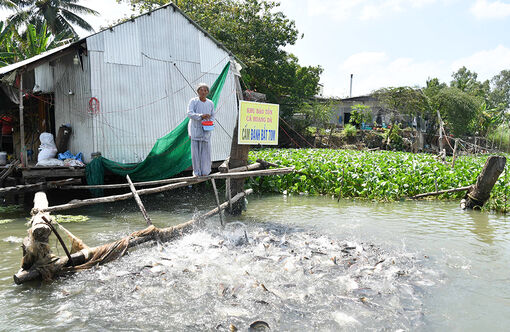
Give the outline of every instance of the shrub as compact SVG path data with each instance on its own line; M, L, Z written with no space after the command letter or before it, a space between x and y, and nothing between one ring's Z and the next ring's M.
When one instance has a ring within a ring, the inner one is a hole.
M356 127L350 124L346 124L342 132L345 137L355 137L357 133L357 131Z

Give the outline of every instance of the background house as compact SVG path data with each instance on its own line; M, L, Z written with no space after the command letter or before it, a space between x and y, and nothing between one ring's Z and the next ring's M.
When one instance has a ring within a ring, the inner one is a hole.
M1 68L0 113L10 113L16 115L18 111L20 74L23 78L23 92L25 143L28 149L36 151L39 144L38 137L40 132L49 131L55 135L62 124L69 124L73 129L68 148L74 153L82 152L86 162L90 160L92 152L100 151L104 157L121 162L138 162L144 159L158 138L169 132L185 119L188 100L195 96L194 87L201 81L212 85L228 61L232 62L217 108L217 124L213 138L213 160L223 160L230 154L231 138L236 121L237 108L236 77L240 68L231 53L173 4L169 4L68 45L57 48L21 62ZM20 153L19 125L18 121L14 126L15 152Z

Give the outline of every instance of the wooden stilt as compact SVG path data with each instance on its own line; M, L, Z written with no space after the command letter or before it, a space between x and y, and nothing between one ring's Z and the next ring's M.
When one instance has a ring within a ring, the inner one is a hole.
M217 189L214 178L210 180L211 181L213 188L217 205L218 209L220 210L219 213L221 225L224 226L223 216L222 215L220 206L219 197Z
M454 149L453 151L452 164L452 168L456 167L455 166L455 161L457 156L458 140L459 139L455 139Z
M228 212L231 213L232 211L232 205L231 198L232 200L231 193L231 180L232 179L228 178L225 180L226 190L226 199L228 200L229 206ZM221 173L227 173L231 170L229 170L229 165L230 157L228 157L222 164L218 169Z
M135 200L138 205L145 220L148 226L152 225L151 219L150 218L133 184L129 176L130 175L126 175L126 178L130 187L132 193Z

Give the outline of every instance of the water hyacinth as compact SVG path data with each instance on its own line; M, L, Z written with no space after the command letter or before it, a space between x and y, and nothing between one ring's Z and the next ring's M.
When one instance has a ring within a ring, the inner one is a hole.
M258 192L269 192L320 195L332 195L345 198L359 198L383 201L392 201L404 199L418 194L466 186L474 184L487 159L488 155L461 156L456 159L455 168L451 168L451 158L447 158L448 164L444 164L433 155L386 151L367 151L316 149L262 149L249 152L251 161L262 159L285 166L296 166L296 173L279 176L258 178L249 184ZM485 209L505 212L510 209L510 204L506 197L510 192L505 172L500 177L493 189L490 201L486 204ZM463 198L465 191L436 196L437 198L459 200Z

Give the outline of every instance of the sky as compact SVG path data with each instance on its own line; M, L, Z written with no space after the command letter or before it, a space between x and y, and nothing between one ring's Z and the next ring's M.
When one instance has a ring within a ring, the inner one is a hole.
M353 96L363 95L382 87L399 86L424 86L427 79L436 77L445 82L450 83L452 73L464 66L477 73L480 80L490 79L504 69L510 69L510 0L281 0L280 10L289 18L295 21L298 30L305 36L285 49L298 57L301 65L320 65L324 70L321 79L325 96L349 97L349 75L353 74ZM84 17L97 29L132 13L127 4L117 4L115 0L81 0L81 4L97 10L102 14L98 17Z

